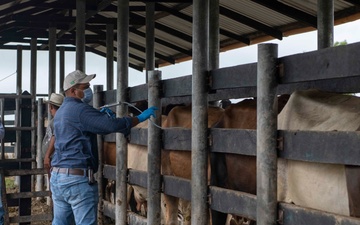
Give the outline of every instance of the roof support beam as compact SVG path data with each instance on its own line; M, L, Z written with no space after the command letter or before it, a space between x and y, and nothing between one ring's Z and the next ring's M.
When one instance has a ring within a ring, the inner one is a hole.
M165 56L161 54L157 53L155 53L155 57L156 57L165 61L172 64L175 64L175 60L173 58ZM137 44L130 42L129 41L129 46L137 50L145 53L146 51L147 50L143 47ZM106 37L106 35L105 33L100 31L90 30L91 31L100 35ZM104 39L103 37L102 39Z
M190 23L192 23L192 17L178 11L162 5L161 4L157 4L156 7L157 10L161 11L165 11L172 15L182 19ZM239 41L244 43L248 45L250 44L250 40L249 39L236 34L229 31L227 31L223 29L219 29L220 34Z
M155 42L160 44L164 46L175 50L186 55L190 56L192 55L192 51L191 50L187 50L171 43L160 39L159 38L155 38ZM129 28L129 30L130 32L135 34L144 38L146 37L144 33L134 28Z
M272 28L264 24L247 17L242 15L238 13L223 7L220 7L220 14L236 21L244 24L255 29L263 32L271 36L280 40L282 40L282 32L278 30Z
M360 6L360 1L356 0L345 0L345 1L350 3L356 6Z
M175 60L173 58L165 56L159 53L155 53L155 57L156 57L165 61L172 64L175 64ZM145 53L146 49L143 47L137 44L129 42L129 47L133 48L137 50Z
M268 8L285 15L296 20L302 21L302 22L306 23L315 28L317 27L317 21L316 17L287 5L280 2L276 0L251 0L253 1Z

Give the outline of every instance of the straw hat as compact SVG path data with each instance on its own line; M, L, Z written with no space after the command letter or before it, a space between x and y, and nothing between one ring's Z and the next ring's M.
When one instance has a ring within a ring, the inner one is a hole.
M64 96L62 94L52 93L50 97L49 101L45 101L45 103L49 103L57 106L60 107L63 102L64 98Z

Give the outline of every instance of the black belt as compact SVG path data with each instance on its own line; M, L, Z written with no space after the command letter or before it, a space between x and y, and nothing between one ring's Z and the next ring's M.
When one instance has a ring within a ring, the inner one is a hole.
M82 176L86 175L87 177L87 170L85 169L68 168L62 168L56 167L52 167L51 170L52 171L59 173L65 174L78 175Z

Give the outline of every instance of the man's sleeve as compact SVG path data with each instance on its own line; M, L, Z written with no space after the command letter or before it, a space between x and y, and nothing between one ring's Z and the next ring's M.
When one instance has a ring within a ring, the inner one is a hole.
M5 134L5 130L1 122L0 123L0 140L4 138Z

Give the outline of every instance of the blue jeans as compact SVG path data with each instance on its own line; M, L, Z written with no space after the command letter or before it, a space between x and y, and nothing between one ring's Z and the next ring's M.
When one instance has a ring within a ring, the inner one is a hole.
M59 173L52 171L51 175L50 184L52 193L54 216L52 223L54 225L69 225L73 224L73 216L74 214L75 223L78 225L97 225L97 215L98 193L98 188L97 184L89 185L87 176L83 176Z

